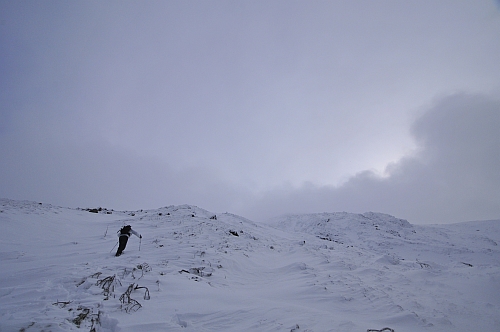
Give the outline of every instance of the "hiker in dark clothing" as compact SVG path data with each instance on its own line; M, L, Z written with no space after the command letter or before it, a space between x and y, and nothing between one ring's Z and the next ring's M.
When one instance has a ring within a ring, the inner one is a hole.
M133 234L142 239L142 235L133 230L132 229L130 225L129 225L122 227L118 232L119 242L119 246L115 256L120 256L125 248L127 244L129 238L131 234Z

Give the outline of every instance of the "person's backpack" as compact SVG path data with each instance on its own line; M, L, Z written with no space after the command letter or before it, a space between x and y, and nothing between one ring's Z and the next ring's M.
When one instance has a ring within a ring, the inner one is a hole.
M123 227L120 229L120 234L129 234L131 229L131 227L132 226L128 225Z

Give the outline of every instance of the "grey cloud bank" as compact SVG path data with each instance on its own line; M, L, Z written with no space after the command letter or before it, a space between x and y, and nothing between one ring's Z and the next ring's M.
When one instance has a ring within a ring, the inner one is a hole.
M18 199L45 199L49 202L70 206L102 206L121 209L138 209L185 203L207 206L218 211L229 211L257 220L263 220L276 215L288 213L339 211L359 212L379 211L407 219L415 223L435 223L496 218L500 213L500 173L498 169L500 162L500 100L478 95L457 94L440 99L412 125L412 133L419 146L417 152L387 166L384 177L370 170L359 173L337 187L308 184L298 187L290 185L257 193L233 184L217 172L203 166L176 171L160 160L138 156L123 149L104 145L63 147L34 140L20 145L3 145L1 151L3 157L0 195Z
M253 210L266 214L320 211L347 211L352 212L381 211L405 218L416 223L456 222L469 220L494 219L500 214L500 148L500 100L478 95L456 94L441 99L413 124L412 133L419 147L416 153L388 166L383 177L372 171L360 172L339 187L306 185L299 189L286 188L270 192L263 196Z
M494 1L450 1L435 2L365 1L327 2L253 1L245 3L218 1L212 3L151 1L142 3L122 2L0 2L0 196L15 199L27 199L68 206L100 206L117 209L155 208L172 204L193 204L210 210L234 212L253 219L264 219L280 213L331 211L363 212L369 210L390 213L413 222L449 222L473 219L498 218L498 135L498 99L500 88L500 13Z

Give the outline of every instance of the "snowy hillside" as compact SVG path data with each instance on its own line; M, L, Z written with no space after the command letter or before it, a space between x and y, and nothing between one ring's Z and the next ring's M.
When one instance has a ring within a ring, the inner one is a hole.
M280 217L264 225L227 213L214 213L192 206L171 206L155 210L126 212L61 208L45 204L2 199L0 203L0 331L251 331L359 331L392 329L398 332L427 331L500 331L500 220L473 222L449 225L418 226L385 214L371 213L360 214L328 213ZM128 223L143 236L142 240L132 235L123 256L115 257L116 230Z

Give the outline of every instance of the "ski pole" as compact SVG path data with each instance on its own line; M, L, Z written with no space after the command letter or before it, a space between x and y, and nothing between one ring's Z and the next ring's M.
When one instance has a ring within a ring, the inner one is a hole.
M140 238L139 251L140 251L142 239L142 235Z
M117 242L114 246L110 251L110 252L113 251L113 250L116 246L118 244L118 240Z

